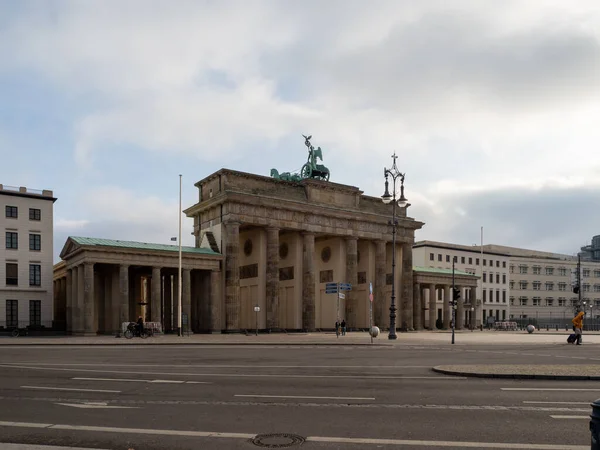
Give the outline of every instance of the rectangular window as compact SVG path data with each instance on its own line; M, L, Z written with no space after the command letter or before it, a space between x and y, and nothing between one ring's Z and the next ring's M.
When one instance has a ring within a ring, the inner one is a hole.
M510 305L513 306L514 306L515 299L513 298L515 297L510 297L509 302L510 300Z
M16 232L6 232L6 249L18 249L18 233Z
M590 270L588 269L583 269L583 277L589 277L590 275Z
M506 292L504 289L502 292L502 302L505 303L506 303Z
M438 254L438 261L441 262L442 260L442 255L440 254Z
M502 277L502 283L504 284L508 283L507 282L506 274L503 274Z
M483 289L483 302L486 302L487 300L487 290Z
M506 261L503 261L502 264L502 268L506 268Z
M494 281L494 274L490 272L489 277L489 283L493 283Z
M527 297L521 297L520 300L520 306L527 306L528 302L528 301Z
M528 266L519 266L519 273L522 274L527 274L528 272Z
M496 303L499 303L500 301L500 291L498 290L496 290Z
M6 300L6 327L18 327L18 300Z
M506 320L506 310L502 310L502 319L503 321Z
M546 282L546 289L547 291L551 291L554 290L554 283L552 282Z
M434 261L434 253L430 253L430 261Z
M541 290L541 282L539 281L534 281L533 284L533 290Z
M546 275L551 276L554 274L554 269L551 267L546 267L546 270L545 268Z
M483 272L483 282L487 282L487 272Z
M566 299L559 299L558 302L559 307L563 307L566 306Z
M514 265L510 265L509 267L509 271L510 273L514 273Z
M536 275L540 275L541 273L541 267L535 266L531 269L533 269L533 274Z
M553 305L553 301L555 301L551 298L547 298L546 301L546 306L552 307Z
M32 286L41 286L41 265L37 264L30 264L29 267L29 285Z
M583 284L583 291L586 292L590 292L590 285L586 283L587 284Z
M469 261L468 259L469 262L469 265L472 265L472 257L469 257ZM478 266L478 263L477 264Z
M500 266L500 262L498 259L496 262L496 267L499 268Z
M476 258L476 265L479 265L479 258ZM471 258L468 259L471 261ZM470 263L471 265L471 262Z
M534 298L533 301L533 306L540 306L541 299L539 298Z
M485 259L483 259L483 266L486 266L487 264L487 260Z
M594 292L600 292L600 285L596 284L594 286Z
M6 285L18 286L18 264L14 263L6 263Z
M29 300L29 306L30 326L41 326L41 300Z
M37 234L29 234L29 249L37 251L41 250L41 235Z
M567 276L567 269L565 268L559 268L558 271L559 271L559 275L562 276Z
M522 290L526 290L528 286L528 282L526 281L520 281L519 283L521 291Z
M515 282L514 281L510 281L509 285L511 290L514 289L515 285Z
M446 262L450 262L450 255L446 255Z
M496 275L496 283L499 284L500 284L500 275L498 272Z
M559 291L566 291L566 286L568 285L564 282L560 282L558 283Z
M40 209L30 208L29 211L29 220L40 221L41 219L41 211Z
M600 278L600 270L594 270L594 277L596 278Z
M5 209L5 214L7 218L18 218L18 208L15 206L6 206Z
M461 257L461 263L464 264L465 264L465 257ZM600 278L600 275L599 276Z

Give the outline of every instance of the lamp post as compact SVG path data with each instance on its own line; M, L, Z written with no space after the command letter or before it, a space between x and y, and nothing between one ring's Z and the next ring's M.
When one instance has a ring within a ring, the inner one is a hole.
M254 308L256 319L256 331L255 335L258 336L258 313L260 312L260 308L257 304Z
M470 310L471 315L470 316L470 330L473 331L473 319L474 307L471 307Z
M392 289L390 311L390 323L388 339L392 340L397 339L396 330L396 316L395 293L395 263L396 241L396 228L397 224L396 217L396 202L401 209L409 204L404 196L404 182L405 174L400 172L396 165L397 156L394 151L393 157L393 166L389 169L384 167L385 187L385 191L381 198L385 204L393 203L392 214L392 220L390 223L392 226ZM400 198L396 200L396 183L398 179L400 183ZM389 186L388 177L392 177L393 185L392 194L389 193Z

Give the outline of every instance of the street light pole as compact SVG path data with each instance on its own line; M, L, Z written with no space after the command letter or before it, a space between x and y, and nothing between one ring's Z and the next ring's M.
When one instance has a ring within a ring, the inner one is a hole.
M177 323L178 331L178 336L182 336L182 241L181 243L182 223L181 217L182 209L182 202L181 198L182 186L182 176L180 173L179 178L179 228L178 241L179 245L178 254L178 313Z
M456 256L453 256L452 263L452 298L450 302L452 310L452 336L451 343L455 345L455 324L456 314L455 303L458 299L455 299L455 264Z
M397 224L396 217L396 201L400 207L406 207L408 203L404 195L404 180L405 174L400 172L396 165L397 156L394 151L393 157L393 166L389 169L384 167L385 187L385 191L382 196L382 200L386 205L393 201L392 218L391 224L392 226L392 287L390 311L390 323L388 339L393 340L397 339L396 330L396 318L395 291L395 264L396 242L396 228ZM400 180L400 198L396 200L396 181ZM388 176L392 178L393 184L393 196L389 192Z

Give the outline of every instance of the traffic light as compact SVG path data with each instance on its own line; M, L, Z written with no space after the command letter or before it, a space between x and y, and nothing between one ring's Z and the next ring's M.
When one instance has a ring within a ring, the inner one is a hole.
M460 289L455 287L454 289L453 287L453 299L454 301L458 301L459 300L461 296L460 291Z
M579 285L578 287L577 285L573 287L573 293L578 294L579 292L579 288L580 290Z

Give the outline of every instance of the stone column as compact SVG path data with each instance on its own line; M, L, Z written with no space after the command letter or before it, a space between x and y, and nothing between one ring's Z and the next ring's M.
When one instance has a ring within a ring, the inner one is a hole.
M358 253L357 244L358 239L355 237L346 238L346 278L345 282L352 284L352 290L345 292L346 303L345 316L346 324L347 328L356 328L358 324L357 322L358 304L356 292L355 290L357 286L357 271L358 261L357 257Z
M420 297L421 291L420 284L415 282L413 289L413 330L422 330L421 315L421 295Z
M378 240L376 243L375 268L375 278L373 314L374 318L374 325L382 328L385 322L384 319L384 312L386 301L385 295L386 279L386 241L382 240Z
M450 305L451 291L451 285L444 285L443 309L443 329L450 329L451 311Z
M303 260L302 315L302 326L304 330L310 331L314 331L316 326L315 305L315 276L314 263L315 237L314 233L307 232L303 234Z
M267 227L266 231L267 235L266 243L267 247L266 258L266 306L267 328L272 329L280 328L279 319L279 228L271 227Z
M471 305L474 309L470 316L472 321L471 323L473 328L477 327L477 317L478 312L477 301L477 287L471 287L470 290L471 301Z
M173 329L172 318L172 301L173 295L172 288L173 290L172 275L170 274L164 276L164 299L163 322L163 332L169 331L169 332Z
M456 318L456 329L460 329L459 330L463 329L464 325L464 294L463 290L461 286L457 286L459 290L460 294L461 292L460 298L457 303Z
M239 330L240 312L241 307L240 294L239 265L239 222L228 222L225 226L226 255L225 262L225 287L226 291L225 300L225 308L226 330Z
M188 319L187 326L184 326L182 321L182 328L185 327L186 331L191 332L192 319L191 316L191 269L183 268L182 271L182 313L186 314Z
M429 330L436 330L437 310L437 305L436 288L435 284L430 284L429 287Z
M82 335L84 331L84 313L83 309L84 305L84 270L83 265L79 265L74 268L76 275L75 292L77 293L74 297L75 300L74 305L75 306L74 310L75 314L74 323L74 334Z
M94 263L87 262L83 264L84 278L84 287L83 310L83 332L87 335L93 335L97 333L94 327L95 291L94 274Z
M420 285L420 290L419 294L420 298L420 303L421 307L419 312L420 316L421 330L425 329L426 317L425 293L426 289L424 285Z
M151 314L151 322L161 322L161 267L152 267L151 292L151 306L150 310Z
M119 317L118 330L120 334L122 330L122 322L129 322L130 318L129 317L129 265L123 264L119 266L119 306Z
M210 330L214 332L215 331L221 331L221 323L219 286L221 286L221 272L216 270L212 270L210 276Z
M413 276L412 243L402 243L402 256L400 302L400 331L406 331L414 329L413 322Z
M67 334L71 333L73 329L73 280L72 269L67 269L66 282L66 300L67 304L66 309L66 330Z

